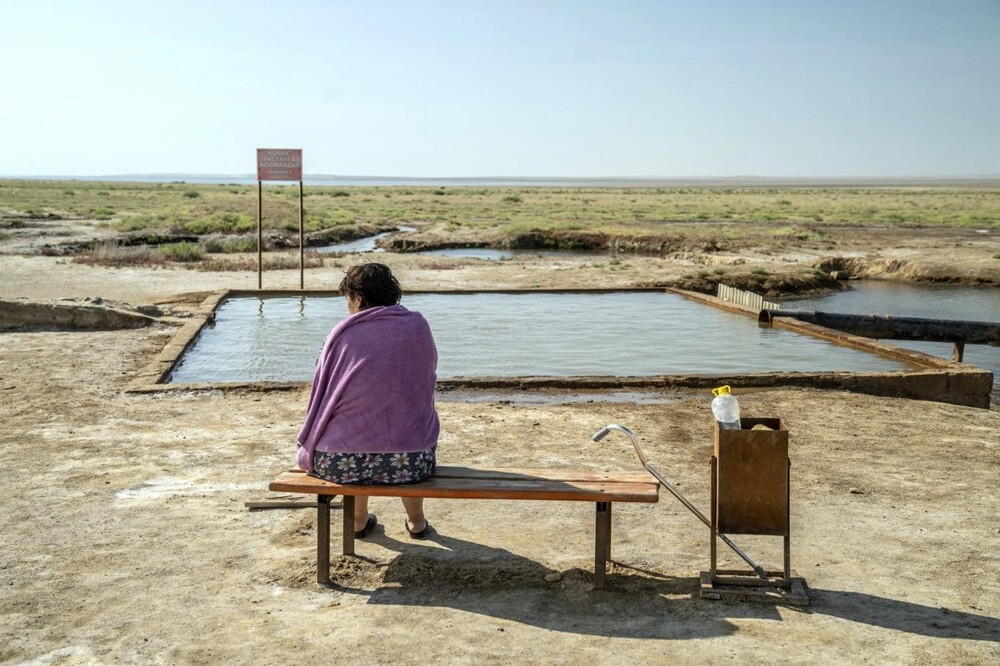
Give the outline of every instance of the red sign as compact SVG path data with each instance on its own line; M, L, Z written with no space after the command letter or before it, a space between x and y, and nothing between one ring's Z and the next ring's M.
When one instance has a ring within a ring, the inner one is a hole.
M273 181L302 181L302 149L257 149L257 179Z

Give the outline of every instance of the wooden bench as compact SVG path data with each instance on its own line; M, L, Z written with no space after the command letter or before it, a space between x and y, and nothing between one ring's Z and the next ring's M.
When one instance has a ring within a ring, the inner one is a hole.
M310 476L299 470L285 472L269 485L269 490L318 495L317 544L318 582L325 585L329 580L330 550L330 498L336 495L343 495L343 555L354 555L354 499L355 495L372 496L508 500L543 500L588 501L596 503L595 558L594 586L598 589L604 588L607 564L611 556L611 531L612 503L617 502L639 502L654 503L658 501L659 482L647 472L605 472L588 470L516 469L474 469L462 467L438 466L434 474L424 481L403 485L349 485L333 483Z

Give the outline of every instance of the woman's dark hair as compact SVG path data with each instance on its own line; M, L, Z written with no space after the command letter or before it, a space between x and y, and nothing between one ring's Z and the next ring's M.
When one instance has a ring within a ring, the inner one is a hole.
M339 286L340 292L346 296L359 299L361 309L365 309L378 306L391 306L399 303L402 294L400 286L397 280L392 274L388 266L378 263L365 263L349 268Z

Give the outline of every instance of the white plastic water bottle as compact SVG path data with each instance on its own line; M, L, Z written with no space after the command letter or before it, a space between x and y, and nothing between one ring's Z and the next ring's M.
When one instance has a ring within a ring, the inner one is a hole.
M740 414L740 410L738 401L734 395L732 395L730 386L726 385L711 390L716 397L712 401L711 408L716 420L719 424L720 429L741 429Z

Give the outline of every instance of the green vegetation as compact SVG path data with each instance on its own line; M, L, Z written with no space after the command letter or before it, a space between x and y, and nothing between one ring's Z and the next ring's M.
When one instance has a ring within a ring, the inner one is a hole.
M90 217L97 220L111 220L116 212L110 208L101 206L103 207L98 207L90 209Z
M191 219L178 213L165 213L151 214L146 213L135 215L121 216L113 222L114 228L121 232L125 232L149 229L185 228Z
M579 231L638 237L672 235L737 240L752 233L761 239L827 241L826 225L873 226L935 226L1000 229L1000 189L969 187L856 188L730 188L708 187L668 188L346 187L312 187L306 188L305 211L307 232L354 225L385 226L415 225L430 230L457 230L498 234ZM118 231L178 229L201 235L246 233L256 228L257 202L255 185L195 185L184 183L94 183L47 181L5 180L0 188L0 216L49 218L53 216L108 220ZM263 215L265 228L298 231L298 185L270 185L264 189Z
M207 216L186 221L183 225L187 230L199 235L210 233L242 233L250 231L256 228L256 221L248 215L240 213L221 211Z
M765 269L761 267L754 267L750 272L755 275L762 275L760 276L768 275L768 271Z
M185 262L190 262L199 261L204 257L205 251L201 245L197 243L178 242L160 245L155 248L156 253L170 261Z
M713 270L713 273L720 276L724 275L726 272L726 270L722 268L717 268Z
M198 270L215 271L252 271L257 269L256 256L211 257L205 255L220 239L208 239L200 243L174 243L157 246L140 245L136 246L125 246L115 241L99 242L91 251L73 258L74 262L116 267L131 266L148 266L163 265L169 262L183 262ZM299 269L299 256L297 252L284 253L268 253L263 256L265 270L276 270ZM314 251L307 251L304 256L306 268L320 267L324 265L324 256ZM254 239L228 239L223 241L225 248L235 248L242 244L242 249L228 249L223 251L242 252L246 250L246 242Z
M817 241L823 239L823 234L815 230L807 229L797 226L783 226L772 231L773 235L778 236L790 236L800 240L806 240Z
M123 246L115 241L99 242L90 253L73 259L85 263L93 263L110 266L146 265L164 263L165 258L157 254L151 246Z
M256 251L256 238L252 236L220 237L216 236L202 239L201 242L204 252L211 253L237 253L252 252Z

